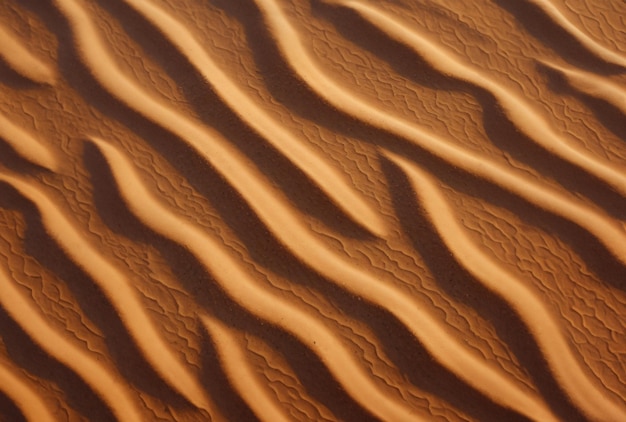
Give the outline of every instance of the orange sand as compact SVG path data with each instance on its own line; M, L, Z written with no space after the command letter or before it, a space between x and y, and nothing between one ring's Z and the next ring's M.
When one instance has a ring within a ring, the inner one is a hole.
M8 0L0 2L0 420L150 420L559 421L626 421L626 20L626 2L591 0L427 0L96 0Z

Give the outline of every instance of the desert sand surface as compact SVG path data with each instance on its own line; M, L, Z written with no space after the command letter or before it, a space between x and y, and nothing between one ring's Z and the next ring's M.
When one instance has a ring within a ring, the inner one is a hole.
M0 5L0 421L607 421L626 421L626 2L617 0L1 0Z

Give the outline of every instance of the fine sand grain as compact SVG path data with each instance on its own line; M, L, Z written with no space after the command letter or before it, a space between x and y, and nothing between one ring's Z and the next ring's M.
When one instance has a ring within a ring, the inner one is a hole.
M465 1L353 0L8 0L0 2L0 420L57 421L81 420L450 421L626 421L626 20L626 4L620 1L573 0Z

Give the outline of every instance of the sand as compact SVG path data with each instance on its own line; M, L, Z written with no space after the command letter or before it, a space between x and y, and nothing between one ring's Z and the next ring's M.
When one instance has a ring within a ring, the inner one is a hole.
M626 421L626 20L626 3L616 0L423 0L8 0L0 2L0 420L329 421Z

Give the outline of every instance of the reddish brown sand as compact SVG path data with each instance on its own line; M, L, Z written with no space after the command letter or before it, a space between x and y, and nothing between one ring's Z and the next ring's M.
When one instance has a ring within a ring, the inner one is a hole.
M1 0L0 5L0 420L243 421L377 420L394 421L625 421L626 411L626 2L619 0Z

